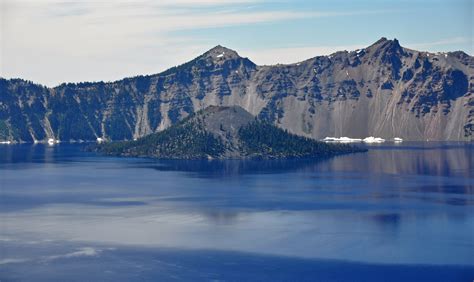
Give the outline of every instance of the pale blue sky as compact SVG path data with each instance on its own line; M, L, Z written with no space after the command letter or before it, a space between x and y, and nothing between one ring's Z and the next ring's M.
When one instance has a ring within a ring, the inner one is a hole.
M175 33L201 38L242 48L249 46L258 49L270 47L325 46L368 44L383 36L390 38L397 38L403 43L418 46L423 49L438 51L461 50L472 53L473 1L466 0L434 1L407 0L403 1L366 0L354 1L308 1L299 0L295 1L264 2L253 5L251 9L257 11L290 11L303 13L320 12L321 16L311 16L295 19L277 21L269 23L242 25L221 28L217 27L184 31ZM242 6L243 9L249 8Z
M397 38L404 47L435 52L461 50L473 55L474 0L393 0L311 1L219 0L102 1L38 0L34 1L12 0L0 0L0 76L5 77L20 77L53 86L63 81L80 81L113 80L128 76L156 73L191 59L218 44L231 48L259 64L291 63L319 55L346 49L355 49L369 45L381 37Z

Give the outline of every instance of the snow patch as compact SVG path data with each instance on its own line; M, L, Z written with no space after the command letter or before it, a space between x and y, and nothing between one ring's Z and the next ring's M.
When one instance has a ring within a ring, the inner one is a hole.
M49 138L47 142L49 145L52 145L60 143L60 141L58 140L53 139L55 138Z
M322 140L322 141L327 142L336 142L347 143L358 142L362 142L362 139L353 138L345 137L339 137L341 138L333 137L327 137Z
M0 141L0 144L7 144L8 145L12 143L11 141Z
M398 137L396 137L392 140L397 143L402 142L403 142L403 139Z
M220 58L224 56L225 52L223 52L215 57Z
M359 142L370 143L381 143L385 142L385 139L377 137L370 136L363 139L346 137L327 137L321 140L324 142L330 142L349 143Z
M371 136L369 137L367 137L363 139L363 142L368 143L381 143L385 142L385 139Z

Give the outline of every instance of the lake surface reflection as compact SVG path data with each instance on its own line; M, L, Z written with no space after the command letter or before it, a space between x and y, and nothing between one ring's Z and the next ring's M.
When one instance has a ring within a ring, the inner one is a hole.
M474 145L467 143L440 143L431 142L369 146L370 152L338 157L323 161L299 160L275 161L164 161L103 157L82 151L83 145L62 144L51 147L40 145L13 145L0 147L0 280L75 280L79 281L158 280L326 280L402 280L427 279L438 281L473 279L474 272ZM341 267L353 274L341 272Z

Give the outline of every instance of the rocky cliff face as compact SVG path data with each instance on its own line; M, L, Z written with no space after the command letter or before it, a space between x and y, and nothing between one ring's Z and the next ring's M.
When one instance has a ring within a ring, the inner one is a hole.
M93 83L65 84L52 88L43 87L30 82L17 79L10 80L0 79L0 140L31 141L52 138L64 141L93 140L100 137L112 140L125 140L141 137L166 128L194 112L212 105L227 106L240 106L252 114L269 121L296 134L319 139L328 136L347 136L355 138L374 136L386 138L401 137L407 140L472 140L474 135L474 58L462 52L434 53L421 52L401 47L398 41L382 38L369 47L351 52L343 51L327 56L319 56L296 64L267 66L258 66L229 49L218 46L189 62L156 75L134 77L108 83L101 82Z

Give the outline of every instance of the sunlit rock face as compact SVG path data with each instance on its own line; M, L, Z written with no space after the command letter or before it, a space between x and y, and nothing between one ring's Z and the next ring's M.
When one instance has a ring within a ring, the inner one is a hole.
M360 50L338 52L328 56L318 56L296 64L265 66L258 66L246 58L240 57L237 52L219 45L193 60L159 74L134 77L107 83L102 82L71 84L63 84L53 88L47 88L28 81L16 79L10 80L0 79L0 140L22 141L47 140L51 138L64 141L94 141L100 138L111 140L132 140L166 128L192 113L212 105L227 106L240 106L252 114L297 134L319 139L329 136L349 136L353 138L376 136L387 139L398 137L408 140L472 140L474 131L474 59L463 52L435 53L420 52L401 47L398 41L382 38L369 47Z

